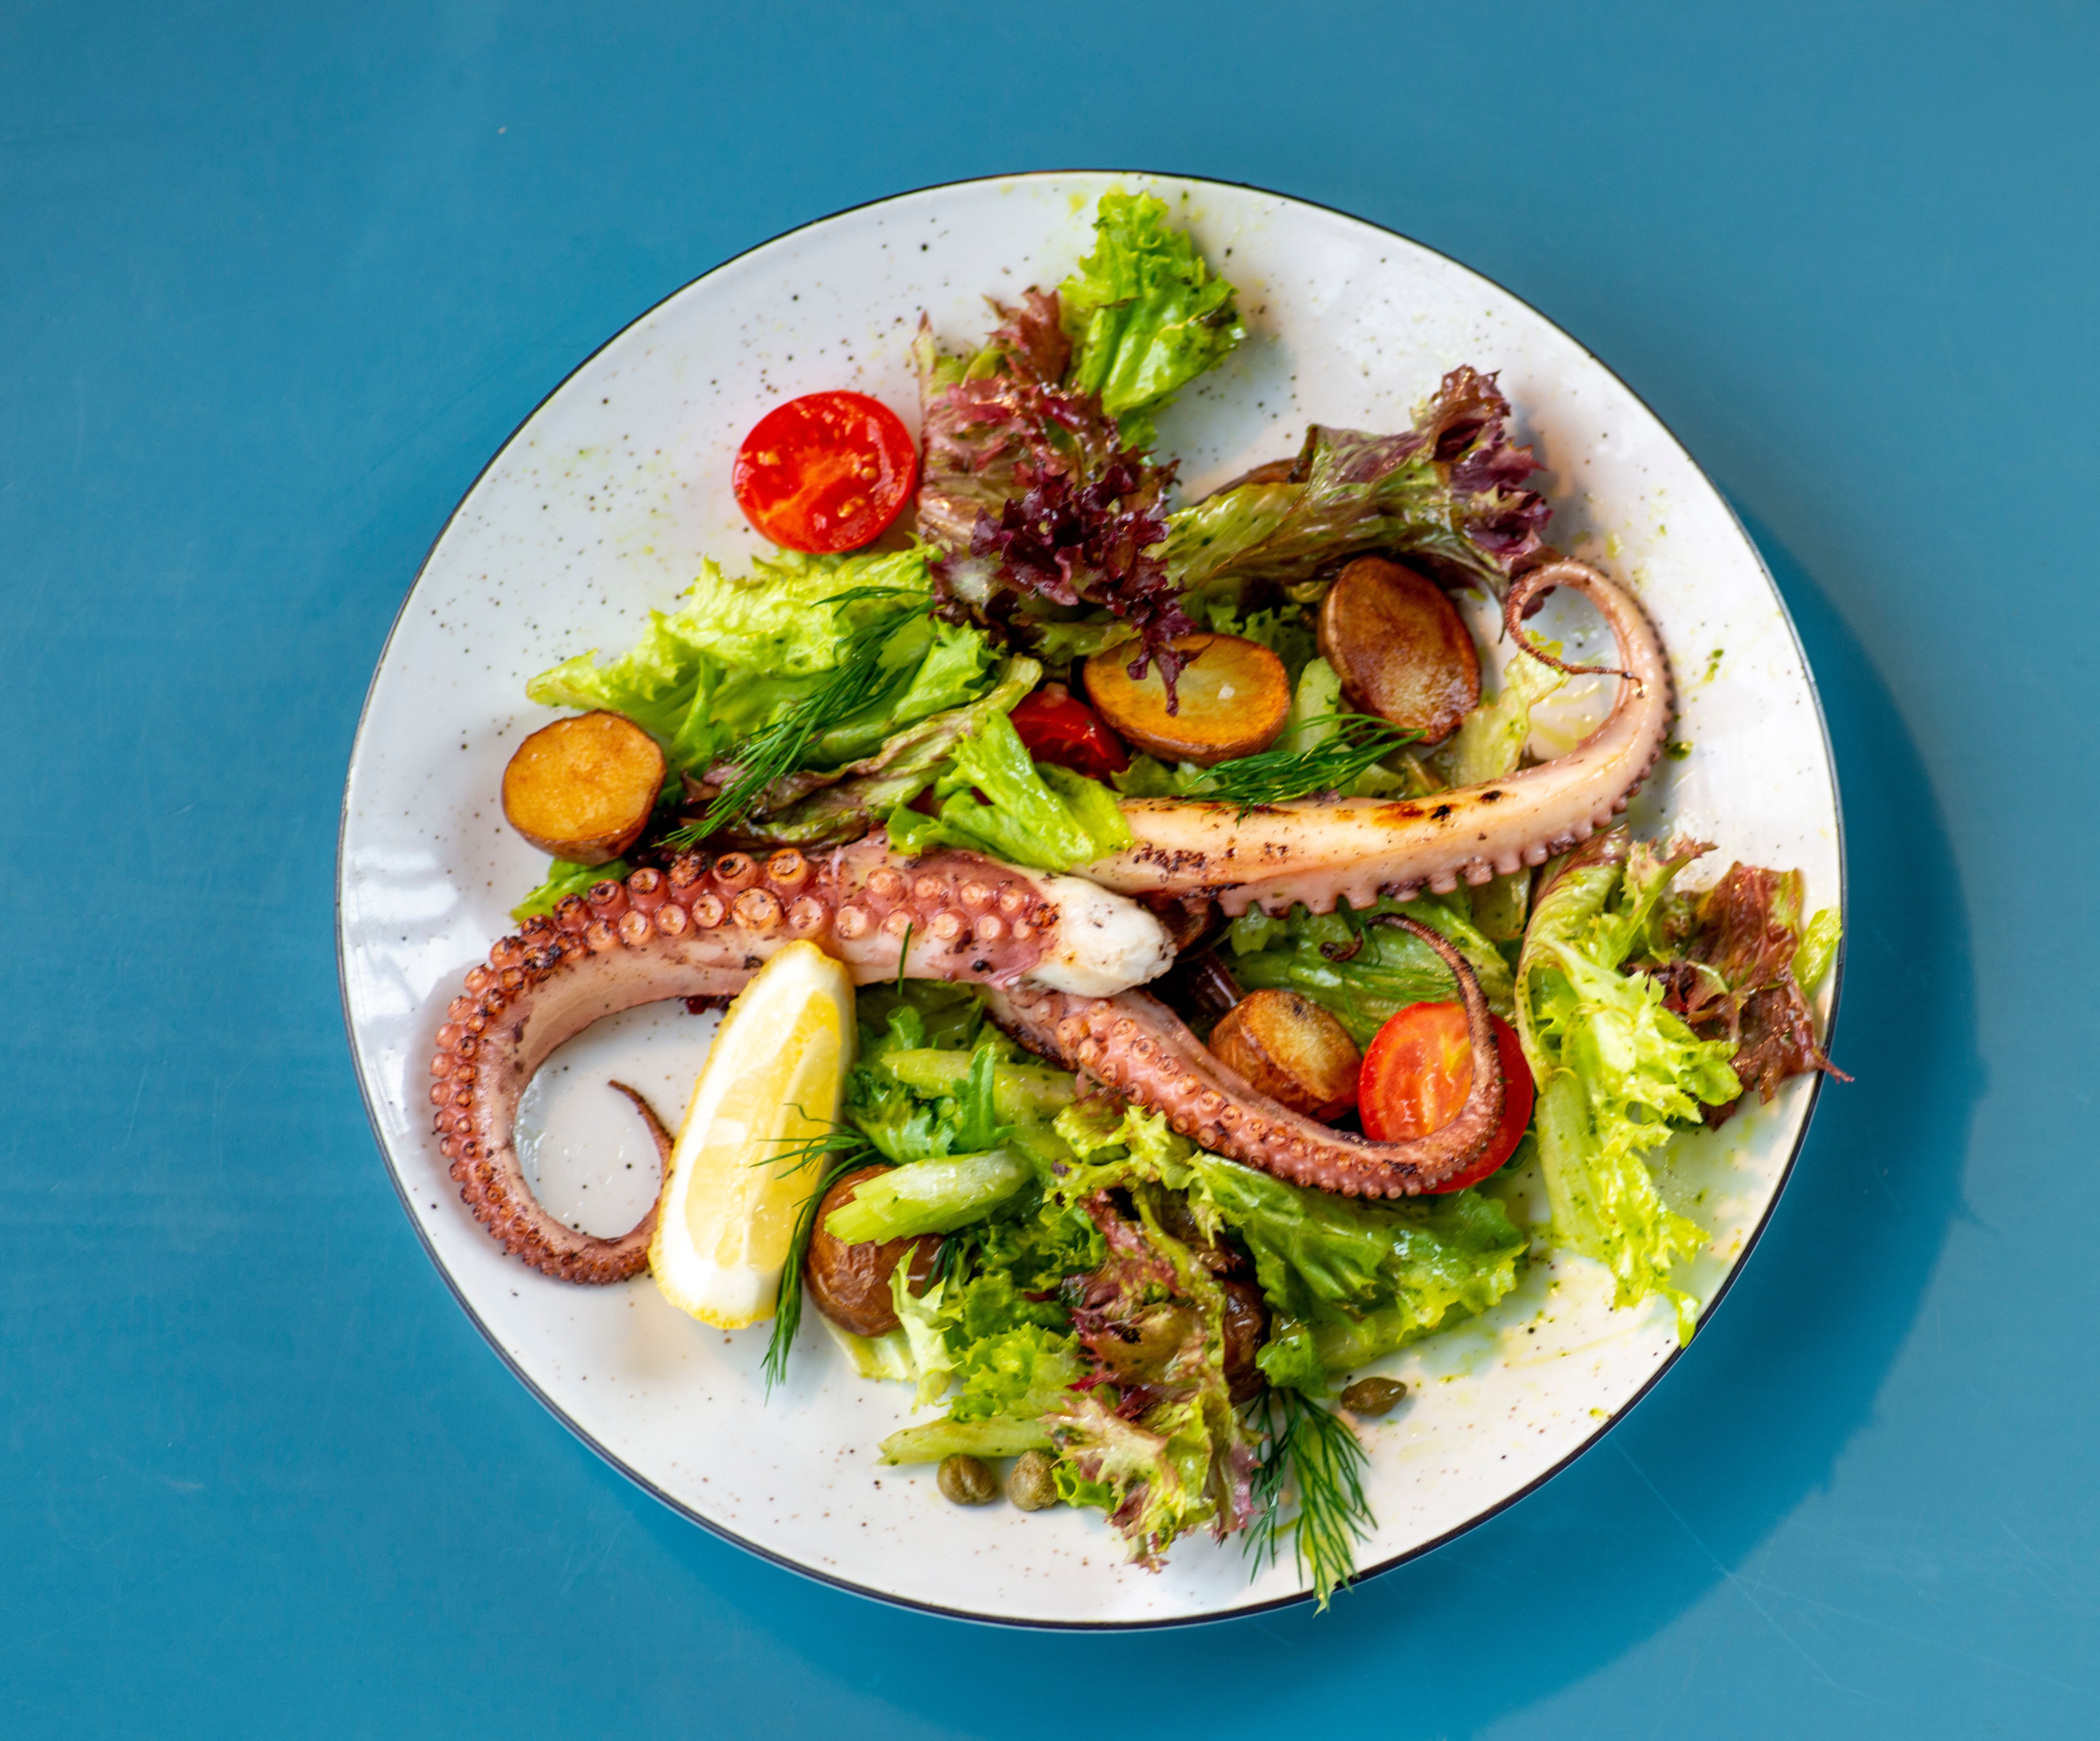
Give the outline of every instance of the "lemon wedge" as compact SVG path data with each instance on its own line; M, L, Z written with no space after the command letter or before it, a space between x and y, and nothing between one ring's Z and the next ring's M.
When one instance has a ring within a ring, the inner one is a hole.
M775 954L756 974L726 1014L698 1078L676 1141L649 1258L654 1279L667 1301L702 1321L733 1329L770 1318L798 1212L823 1170L795 1152L796 1144L823 1135L839 1111L843 1078L853 1060L855 1037L852 982L845 967L807 941L796 941Z

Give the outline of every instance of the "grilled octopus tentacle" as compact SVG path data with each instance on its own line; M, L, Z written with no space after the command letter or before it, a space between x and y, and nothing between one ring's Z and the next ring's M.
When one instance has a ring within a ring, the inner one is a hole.
M726 855L711 866L696 855L598 886L498 943L448 1007L431 1064L430 1098L442 1150L470 1207L508 1250L549 1274L578 1281L615 1281L643 1267L653 1216L622 1239L601 1239L561 1225L535 1201L514 1147L517 1100L539 1065L560 1043L603 1016L665 998L735 993L781 944L804 937L848 963L859 983L902 976L985 982L995 1018L1030 1046L1093 1075L1214 1150L1303 1185L1357 1196L1399 1196L1435 1188L1481 1152L1500 1119L1504 1084L1484 1003L1470 970L1440 937L1395 917L1436 948L1457 974L1472 1040L1476 1076L1459 1117L1423 1139L1384 1144L1329 1128L1269 1100L1211 1055L1162 1004L1132 990L1164 970L1174 952L1159 922L1118 893L1215 898L1229 915L1304 901L1317 910L1485 881L1577 844L1621 809L1659 756L1671 713L1670 674L1655 632L1632 597L1588 566L1560 560L1519 576L1507 597L1507 626L1529 652L1524 613L1557 585L1584 593L1612 628L1621 685L1608 718L1570 754L1503 779L1418 800L1309 800L1251 810L1198 800L1127 800L1134 845L1088 868L1087 879L1044 875L959 852L914 861L892 853L883 832L826 854Z
M430 1065L430 1096L442 1152L468 1205L506 1249L550 1276L584 1283L618 1281L644 1268L655 1212L624 1236L604 1239L563 1225L537 1203L522 1169L514 1134L518 1103L536 1069L559 1045L599 1019L650 1002L734 993L783 944L805 938L845 962L860 984L904 976L1008 985L1026 975L1081 997L1112 994L1154 976L1171 958L1163 927L1140 906L1074 879L1023 870L962 852L904 859L879 834L818 858L783 849L763 860L731 853L709 864L698 855L599 884L497 943L448 1007Z
M1242 812L1233 803L1180 799L1126 800L1122 808L1135 840L1131 847L1084 868L1084 875L1105 887L1133 894L1214 894L1229 915L1256 905L1278 914L1302 901L1315 911L1330 911L1343 897L1361 909L1383 893L1410 899L1425 886L1440 893L1542 862L1609 822L1651 770L1665 743L1672 704L1668 661L1651 624L1632 596L1586 564L1561 560L1526 572L1511 585L1505 616L1519 645L1532 650L1520 621L1527 608L1557 586L1581 591L1601 612L1617 644L1615 667L1563 667L1571 670L1610 670L1624 679L1609 716L1568 755L1493 782L1416 799L1307 799Z
M986 991L993 1020L1025 1044L1093 1078L1146 1109L1165 1114L1173 1129L1207 1148L1304 1187L1358 1197L1398 1197L1434 1190L1480 1154L1502 1122L1506 1084L1485 998L1466 960L1440 933L1401 915L1380 917L1427 941L1456 975L1472 1047L1473 1079L1458 1116L1438 1130L1411 1141L1381 1142L1332 1128L1264 1096L1219 1060L1165 1006L1140 991L1092 999L1023 985Z

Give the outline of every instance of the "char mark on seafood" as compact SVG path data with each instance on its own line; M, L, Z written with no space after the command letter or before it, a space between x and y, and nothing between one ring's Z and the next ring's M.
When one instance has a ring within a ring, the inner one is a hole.
M1135 840L1130 848L1085 868L1084 875L1105 887L1130 893L1212 894L1235 917L1254 905L1279 915L1299 901L1317 912L1330 911L1343 897L1361 910L1383 894L1411 899L1425 888L1440 893L1541 863L1606 826L1648 775L1664 746L1672 707L1668 660L1647 617L1632 596L1588 565L1563 560L1530 570L1511 584L1504 619L1517 644L1552 665L1562 663L1533 646L1521 619L1548 592L1563 585L1581 593L1599 610L1614 637L1621 687L1610 715L1568 755L1490 782L1415 799L1309 799L1242 811L1230 802L1180 799L1130 800L1122 806Z

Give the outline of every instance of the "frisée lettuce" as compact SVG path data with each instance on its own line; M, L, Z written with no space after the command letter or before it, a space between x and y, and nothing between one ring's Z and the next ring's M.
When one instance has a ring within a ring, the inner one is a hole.
M1698 1123L1705 1108L1730 1103L1741 1092L1727 1042L1703 1040L1664 1006L1663 986L1652 977L1619 971L1645 937L1648 921L1678 870L1700 849L1690 845L1660 854L1616 828L1598 835L1568 857L1543 888L1527 929L1516 973L1516 1028L1538 1090L1534 1126L1557 1238L1605 1266L1614 1279L1615 1305L1629 1307L1654 1294L1671 1302L1681 1342L1691 1339L1698 1302L1668 1280L1673 1266L1705 1245L1706 1231L1664 1205L1647 1161L1679 1126Z
M1069 383L1079 392L1096 394L1129 447L1149 450L1156 439L1155 417L1185 386L1220 362L1245 337L1231 284L1213 274L1187 233L1172 227L1165 203L1155 196L1110 192L1098 201L1094 249L1058 287L1061 325L1072 345Z

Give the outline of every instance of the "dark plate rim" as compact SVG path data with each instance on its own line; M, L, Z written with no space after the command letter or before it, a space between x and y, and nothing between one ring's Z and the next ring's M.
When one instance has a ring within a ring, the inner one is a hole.
M724 259L664 295L593 347L530 410L485 462L435 536L390 624L359 712L339 817L334 904L338 990L353 1068L377 1145L400 1205L425 1251L466 1317L521 1384L559 1423L609 1466L673 1511L724 1540L800 1576L900 1609L980 1624L1063 1633L1126 1633L1207 1625L1301 1606L1315 1600L1310 1590L1197 1615L1149 1620L1064 1620L996 1615L904 1598L814 1568L747 1539L671 1496L586 1432L533 1381L483 1322L436 1251L389 1152L351 1020L342 914L351 771L359 758L377 681L429 563L484 477L538 413L598 356L628 331L695 285L766 247L837 218L917 196L964 187L1088 174L1121 175L1251 192L1334 215L1394 237L1484 280L1573 344L1648 412L1727 511L1767 584L1807 677L1838 811L1838 910L1842 924L1849 913L1849 862L1838 770L1819 686L1790 610L1762 551L1730 500L1654 408L1593 350L1507 287L1438 249L1341 209L1255 183L1163 170L1072 165L929 183L849 205L798 224ZM1492 1519L1535 1492L1600 1442L1673 1369L1691 1342L1669 1351L1641 1387L1564 1457L1527 1483L1443 1534L1356 1573L1352 1587L1423 1558ZM1772 1219L1806 1144L1825 1078L1812 1074L1799 1131L1762 1214L1696 1320L1703 1329L1740 1276ZM1831 1005L1824 1035L1825 1049L1836 1038L1849 932L1845 924L1831 971Z

